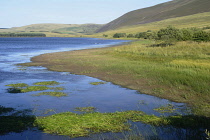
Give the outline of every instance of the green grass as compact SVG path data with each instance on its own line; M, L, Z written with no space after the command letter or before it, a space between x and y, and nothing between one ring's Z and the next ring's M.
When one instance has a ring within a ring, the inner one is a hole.
M77 111L86 113L95 112L96 108L94 107L76 107L74 111Z
M159 117L152 115L148 115L140 111L124 111L126 112L105 113L101 113L97 112L81 114L77 114L70 112L61 113L45 117L38 117L35 123L35 125L45 132L60 135L66 135L72 137L81 137L88 136L91 134L106 132L121 132L126 130L130 130L130 124L126 121L131 120L137 122L139 121L144 123L149 124L156 126L160 126L164 125L167 126L171 125L180 128L190 128L194 129L199 127L207 129L209 129L208 123L209 124L210 123L210 119L204 117L194 116L177 116L163 117Z
M5 86L8 86L16 88L21 88L28 87L30 85L23 83L19 83L15 84L9 84Z
M61 83L54 81L42 81L44 82L39 82L33 84L35 85L59 85Z
M60 97L67 96L67 94L63 92L59 92L53 91L55 92L42 92L37 94L33 94L33 96L38 96L47 95L56 97Z
M158 108L152 109L160 113L172 113L176 111L178 109L174 108L175 107L171 104L166 105L168 106L163 106Z
M106 82L92 82L89 84L93 85L97 85L106 84Z
M41 129L48 133L52 133L62 135L66 135L72 137L77 137L88 136L91 134L105 132L120 132L124 130L129 130L129 124L126 123L127 119L134 115L135 111L134 112L130 111L131 112L126 112L106 113L96 113L98 112L92 113L87 113L79 115L71 112L62 113L46 117L39 118L36 122L37 126Z
M62 87L47 87L49 86L53 86L58 85L61 83L54 81L43 81L41 82L37 82L32 84L36 86L29 86L29 85L25 83L9 84L5 86L9 86L11 88L7 88L7 91L10 93L25 93L35 91L53 90L55 91L53 92L43 92L38 94L39 96L44 94L55 96L66 96L66 94L62 92L57 92L60 90L64 90L64 88Z

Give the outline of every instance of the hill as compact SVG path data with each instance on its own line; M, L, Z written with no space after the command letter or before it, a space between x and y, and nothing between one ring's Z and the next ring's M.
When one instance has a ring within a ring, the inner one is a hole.
M54 36L59 34L76 35L89 34L93 33L97 30L103 26L99 24L54 24L46 23L44 24L35 24L19 27L15 27L7 29L0 29L0 32L8 32L12 33L23 32L29 33L27 32L43 33L47 34L49 36Z
M106 35L110 38L116 33L137 34L135 33L144 32L145 32L149 30L156 31L162 28L164 28L168 26L172 26L180 29L185 28L194 28L192 27L200 28L204 28L205 31L209 31L210 33L210 12L207 12L203 13L195 14L193 15L180 17L172 18L160 21L144 24L135 25L131 26L127 26L113 30L111 30L104 32L95 34L94 37L101 37L105 35Z
M210 12L209 4L210 6L210 0L174 0L164 3L160 4L150 7L133 11L129 12L124 15L105 25L96 32L105 32L105 31L117 29L125 26L129 26L142 24L154 22L164 20L166 19L179 17L191 15L199 13L208 12Z

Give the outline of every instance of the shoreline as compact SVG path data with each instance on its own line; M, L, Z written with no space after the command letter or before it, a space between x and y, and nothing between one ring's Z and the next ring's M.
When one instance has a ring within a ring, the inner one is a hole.
M132 65L136 65L137 61L130 59L130 56L123 57L110 55L110 52L116 49L135 43L135 40L130 42L126 42L121 44L113 45L101 48L86 49L73 51L50 53L44 54L31 58L32 62L23 64L20 65L29 66L41 66L46 67L49 71L68 72L72 74L80 75L84 75L100 79L104 81L111 82L114 84L119 85L123 87L139 91L140 93L155 96L163 99L167 99L175 102L186 103L190 106L196 109L192 110L202 110L201 114L205 113L205 116L209 116L209 113L204 111L209 109L203 108L199 108L198 102L200 99L205 100L205 96L201 97L195 93L194 97L190 99L182 96L186 94L186 96L191 95L191 91L187 89L185 90L178 88L170 86L157 82L157 79L147 76L150 71L149 69L142 70L146 72L141 74L134 74L127 70L127 65L124 66L124 63L131 63ZM208 102L208 98L206 101ZM195 114L199 114L199 112Z

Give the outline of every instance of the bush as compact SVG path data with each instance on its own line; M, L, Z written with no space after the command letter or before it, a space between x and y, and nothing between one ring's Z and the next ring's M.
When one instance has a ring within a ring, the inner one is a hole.
M205 42L210 41L210 33L208 33L204 31L200 30L202 31L199 31L195 32L193 36L193 40L198 42L203 41Z
M183 29L181 30L182 34L182 40L185 41L189 40L193 40L193 32L195 32L191 29Z
M132 34L130 34L126 36L128 37L126 38L132 38L136 37Z
M126 33L115 33L113 36L113 38L117 38L126 37Z
M174 27L170 26L166 27L168 28L160 29L157 33L157 35L160 40L161 38L162 40L163 36L167 36L171 39L179 41L182 40L183 36L183 33L178 29Z

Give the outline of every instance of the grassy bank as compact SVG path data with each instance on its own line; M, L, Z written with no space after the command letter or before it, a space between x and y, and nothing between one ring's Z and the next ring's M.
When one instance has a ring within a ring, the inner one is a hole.
M159 47L157 42L146 40L141 40L126 45L114 47L67 52L63 52L50 54L45 54L32 59L33 63L24 64L29 66L34 65L39 65L44 66L51 70L58 71L64 71L82 75L86 75L99 78L106 81L110 81L116 84L129 88L139 90L140 92L171 100L178 102L185 102L192 106L195 114L199 115L210 116L210 111L209 107L210 99L209 95L210 91L210 43L183 42L179 42L174 45L166 47Z

